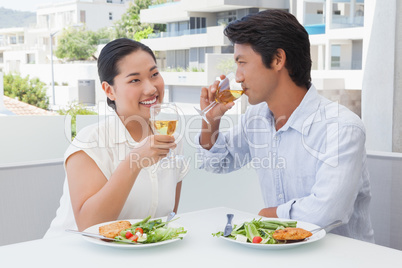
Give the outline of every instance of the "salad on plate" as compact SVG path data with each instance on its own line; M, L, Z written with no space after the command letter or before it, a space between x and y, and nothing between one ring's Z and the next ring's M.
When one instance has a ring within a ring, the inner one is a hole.
M88 233L99 234L106 239L92 237L83 235L83 239L89 242L100 245L111 247L135 249L138 249L158 246L182 240L188 231L182 226L173 223L177 218L168 222L163 218L151 219L151 215L146 218L142 219L133 219L107 222L94 225L86 229L84 232Z
M254 219L250 221L246 221L242 223L237 225L235 224L233 229L230 235L225 238L234 240L239 242L259 244L276 244L283 243L273 238L273 233L277 230L288 228L295 228L297 224L297 221L290 221L268 220L264 220L260 219ZM223 236L223 232L220 231L211 235L218 237Z
M128 228L126 228L120 231L117 236L114 237L114 239L126 242L129 242L145 244L154 243L169 240L176 239L180 239L184 238L181 235L187 232L183 227L170 227L166 226L168 222L163 222L162 219L158 219L150 220L152 216L148 216L148 217L140 221L133 224Z

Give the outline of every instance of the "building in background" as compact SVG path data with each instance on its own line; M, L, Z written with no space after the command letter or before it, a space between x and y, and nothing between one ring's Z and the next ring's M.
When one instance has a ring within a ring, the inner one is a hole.
M243 1L230 0L222 1L203 1L181 0L151 7L141 11L141 21L149 23L162 23L167 25L167 32L154 34L142 41L157 52L160 67L165 71L163 75L169 92L169 100L177 102L198 103L200 86L211 84L219 74L225 73L221 66L227 66L233 57L233 47L223 33L224 27L230 22L246 15L258 12L265 9L280 9L288 11L295 15L310 34L312 60L313 60L312 72L313 82L322 94L333 100L343 103L360 116L362 76L363 47L364 33L364 0L313 0Z
M94 84L90 98L95 100L91 104L95 106L97 95L102 92L100 86L94 81L98 81L96 66L96 62L82 62L75 65L69 64L60 64L59 58L55 57L54 52L58 45L57 36L64 29L68 27L84 27L88 30L95 31L105 27L112 27L116 21L127 11L129 1L123 0L76 0L40 5L36 11L37 17L37 23L31 27L0 29L0 72L7 73L19 73L23 76L37 77L48 84L55 82L56 86L55 105L52 103L55 110L59 106L64 106L73 101L77 101L80 95L88 95L87 93L81 94L80 90L84 84ZM54 79L52 79L51 72L51 63L52 53L54 64ZM51 86L49 86L48 95L52 99L53 91ZM51 44L53 44L53 54L51 50Z
M95 31L101 28L113 26L114 22L120 19L122 14L126 12L128 5L127 1L123 0L77 0L40 5L36 11L37 17L37 23L31 27L0 29L0 70L5 73L12 72L21 72L21 66L25 64L49 64L51 51L50 46L50 38L52 38L54 48L57 48L57 34L67 27L84 27L89 30ZM57 61L57 57L53 58Z
M230 22L249 14L256 13L262 9L273 8L288 10L288 1L266 1L251 0L247 1L223 0L218 1L214 0L202 1L181 0L153 6L145 10L141 10L141 22L167 24L167 32L151 34L148 39L141 40L157 53L159 67L162 69L170 101L186 103L191 106L199 104L200 88L210 84L221 74L227 72L229 66L234 72L233 47L223 33L225 26ZM242 104L234 107L242 106L241 111L245 111L246 95L241 100ZM230 112L239 112L234 109ZM193 108L186 111L194 111Z
M295 5L291 11L305 27L310 36L312 64L312 76L313 82L321 94L346 106L361 117L361 94L363 74L363 64L365 53L363 49L363 42L369 40L364 30L365 10L364 0L305 0L303 1L293 1Z
M181 0L153 6L141 12L141 22L167 24L167 32L153 34L143 41L155 51L165 81L167 92L167 100L181 103L188 113L194 113L193 106L198 105L200 88L210 84L220 74L225 73L233 63L233 48L223 33L225 25L234 20L261 10L275 8L288 11L296 16L310 34L313 82L321 94L346 106L364 119L369 135L369 149L401 151L402 145L402 123L401 99L401 61L401 19L395 15L400 13L402 2L395 0L390 0L386 3L376 0L250 0L246 1L232 0ZM38 77L47 83L51 82L50 71L50 35L66 26L84 23L92 30L118 19L126 9L129 1L105 0L76 0L58 4L41 6L38 10L38 25L33 28L22 28L0 29L0 72L19 71L24 76ZM57 89L56 100L62 106L78 95L78 86L95 85L95 102L104 101L104 95L98 82L96 63L85 63L55 64L55 81L59 84L69 84L62 89ZM245 111L247 103L244 96L231 112L237 113Z
M206 1L180 0L152 6L145 10L141 10L141 22L166 24L167 32L151 34L148 39L141 40L154 50L158 58L158 66L162 69L167 91L167 99L174 102L187 103L191 106L198 104L200 87L210 84L219 74L227 72L230 65L234 71L233 47L223 33L224 27L232 21L261 10L275 8L288 11L295 15L306 28L310 35L313 68L312 72L313 82L322 94L347 106L361 116L361 93L363 72L362 63L364 58L363 43L365 38L364 23L364 0L275 0L251 0L247 1L227 0L210 0ZM38 6L36 27L22 28L0 29L0 70L5 73L14 72L38 77L48 84L52 81L49 64L51 59L50 42L51 37L55 49L57 45L57 33L65 27L82 25L91 30L112 26L114 21L120 19L122 14L126 11L129 1L115 0L95 0L89 1L77 0ZM78 80L97 81L96 65L92 63L82 63L78 66L54 65L54 81L59 85L67 85L71 88L58 88L56 99L60 105L64 105L79 94L69 94L78 89ZM95 83L96 100L100 100L103 95L99 85ZM246 95L241 100L243 112L246 106ZM57 58L53 56L54 63L59 63Z

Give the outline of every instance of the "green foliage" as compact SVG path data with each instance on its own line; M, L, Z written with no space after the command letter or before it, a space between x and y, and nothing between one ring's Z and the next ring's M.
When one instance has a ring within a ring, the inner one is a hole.
M97 50L97 45L101 43L106 43L111 40L115 39L115 33L112 29L108 28L102 28L95 32L93 31L87 30L84 28L79 28L69 27L71 28L64 29L61 35L58 39L58 45L55 53L56 57L70 61L77 60L86 60L91 58L96 59L94 54Z
M99 44L105 44L112 40L113 40L116 38L114 29L112 28L105 27L100 29L96 32L94 43Z
M143 39L147 39L149 34L153 33L153 28L149 27L145 29L144 30L135 32L134 36L134 40L139 41Z
M85 60L89 58L96 52L97 48L97 36L95 32L79 28L70 27L64 30L63 31L59 39L57 48L55 53L56 57L61 59L74 60Z
M228 59L223 59L217 64L216 68L220 71L223 73L221 74L227 74L231 72L235 72L236 70L236 65L233 58L226 58Z
M135 0L134 3L131 2L126 12L122 16L120 20L115 23L115 38L124 38L122 37L133 39L137 41L148 38L148 35L155 31L161 31L165 30L166 26L162 24L148 24L140 22L140 9L147 9L150 5L157 4L165 2L166 1L141 0Z
M4 94L12 98L17 98L19 100L43 109L48 109L49 103L49 99L46 94L46 83L42 82L37 78L29 79L29 75L24 78L17 74L13 74L9 73L11 74L4 75Z
M82 104L75 102L71 104L70 105L67 109L62 109L57 112L61 115L70 115L71 117L71 122L72 140L76 135L76 116L79 115L96 115L97 113L93 111L86 109Z
M163 31L166 29L166 25L160 24L146 24L140 22L140 9L147 9L150 5L164 3L164 0L135 0L134 3L131 2L126 12L122 15L121 19L117 21L113 27L107 28L103 28L95 32L81 28L77 28L71 27L64 30L63 31L58 39L58 45L55 53L56 57L70 61L77 60L86 60L92 58L96 59L94 54L97 50L97 44L105 44L112 40L123 37L133 39L137 41L148 38L148 35L153 33L155 31Z

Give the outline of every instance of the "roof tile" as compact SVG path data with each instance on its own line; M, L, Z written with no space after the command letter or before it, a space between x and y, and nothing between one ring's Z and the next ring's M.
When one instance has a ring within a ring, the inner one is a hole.
M58 113L50 111L45 110L18 100L11 98L7 96L4 96L4 106L10 111L17 115L58 115Z

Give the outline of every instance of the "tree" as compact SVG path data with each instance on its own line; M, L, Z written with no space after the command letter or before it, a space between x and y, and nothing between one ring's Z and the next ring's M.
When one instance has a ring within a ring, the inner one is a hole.
M48 109L49 103L49 99L46 94L46 84L37 78L29 79L29 75L24 78L17 74L11 74L11 73L4 76L4 94L12 98L16 98L19 100L43 109Z
M148 35L155 31L161 31L165 30L165 25L159 24L149 24L140 22L140 9L147 9L150 5L162 3L167 1L160 0L156 1L152 0L135 0L134 3L130 3L129 7L126 12L122 16L120 20L115 23L115 38L121 38L123 37L133 39L139 41L142 39L147 39Z
M96 57L94 54L97 50L97 45L101 43L102 41L106 42L114 39L115 38L113 30L108 28L102 28L95 32L93 31L87 30L84 28L77 28L71 27L64 30L63 31L59 39L58 45L55 53L56 57L70 61L77 60L86 60L91 58L96 59Z
M229 58L221 59L218 63L216 67L217 69L218 70L225 74L236 71L236 64L233 58L231 57Z
M120 20L116 22L114 28L103 28L95 32L81 28L77 28L71 27L64 30L58 40L58 45L55 53L56 57L70 61L75 60L85 60L91 58L97 59L94 54L97 50L97 45L101 43L106 43L117 38L125 37L139 41L148 37L148 35L156 31L164 31L167 25L159 24L146 24L140 22L140 9L147 9L150 5L163 3L167 0L135 0L134 3L131 2L126 12L122 16Z
M84 29L71 27L64 30L58 40L58 44L57 48L55 52L56 57L61 59L74 60L85 60L89 58L96 52L97 48L96 37L96 33Z

